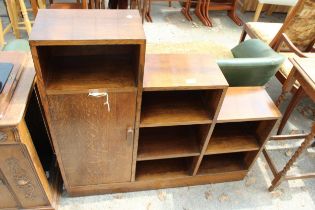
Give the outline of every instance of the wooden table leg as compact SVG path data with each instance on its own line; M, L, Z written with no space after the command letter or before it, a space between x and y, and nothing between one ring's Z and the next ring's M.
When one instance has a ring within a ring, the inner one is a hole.
M244 24L243 23L241 19L236 15L236 6L237 0L233 0L233 1L232 5L233 9L228 11L228 15L236 24L240 26Z
M191 0L187 0L185 6L186 7L183 7L181 11L184 16L185 16L188 21L192 21L192 18L190 14Z
M293 155L292 157L285 166L282 171L279 172L276 176L272 182L272 184L269 188L269 191L273 191L281 182L285 177L287 173L299 157L308 147L314 138L315 136L315 123L313 123L310 134L307 136L301 145Z
M205 15L205 19L207 20L208 24L208 26L212 27L212 23L209 16L209 11L210 1L212 0L206 0L205 9L205 13L204 11Z
M151 0L148 0L149 2L148 6L144 9L146 10L145 13L145 17L148 22L153 22L150 14L151 10L151 2L152 4Z
M204 25L208 26L208 22L204 17L202 13L202 8L201 10L204 1L206 0L198 0L198 2L195 9L195 13L196 15Z
M300 87L296 92L293 97L288 106L284 114L278 129L277 134L278 135L280 135L282 132L290 116L297 104L298 104L305 94L304 95L304 91L302 87Z

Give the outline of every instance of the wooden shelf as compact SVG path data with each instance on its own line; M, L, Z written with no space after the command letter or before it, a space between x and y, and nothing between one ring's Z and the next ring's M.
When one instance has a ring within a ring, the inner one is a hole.
M143 83L143 87L144 91L171 90L184 90L217 89L229 87L225 78L215 60L211 55L194 55L194 56L186 54L147 54L145 60L145 71Z
M252 151L259 150L260 147L256 138L255 131L258 123L252 122L246 123L240 122L242 123L231 123L217 124L212 135L205 154L214 154L229 153L247 151Z
M172 159L155 160L147 161L143 161L137 162L136 175L136 181L145 181L161 179L174 179L188 176L188 169L187 165L189 161L189 159L185 158L176 158Z
M196 138L194 126L173 126L171 127L143 128L140 129L140 133L139 140L137 161L147 160L160 159L168 158L181 157L196 156L200 154L199 147L199 143Z
M253 121L262 120L276 120L280 118L281 114L270 97L266 91L264 87L231 87L227 90L218 118L218 123L231 122Z
M46 89L48 94L87 92L91 89L98 89L102 88L120 90L135 90L136 86L135 81L135 77L133 71L133 67L128 60L109 56L93 55L95 56L70 56L60 58L57 56L52 58L50 70Z
M140 123L140 127L148 127L167 126L180 125L203 124L208 124L212 122L213 114L210 109L210 106L207 110L205 107L202 100L201 91L167 91L163 92L145 92L143 95L141 116Z
M232 154L228 154L214 155L204 156L198 172L197 174L199 175L210 174L225 173L239 171L245 171L246 169L244 162L244 154L242 153L234 153Z

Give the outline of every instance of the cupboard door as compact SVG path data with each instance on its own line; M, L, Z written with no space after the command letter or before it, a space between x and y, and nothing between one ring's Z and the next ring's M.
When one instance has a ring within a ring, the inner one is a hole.
M0 209L16 208L17 206L17 204L14 199L13 194L11 194L11 193L8 187L7 188L7 183L5 181L4 176L3 178L2 174L0 170Z
M60 164L64 171L64 178L69 186L81 186L120 182L127 182L131 180L132 153L133 147L133 134L135 117L136 101L136 91L130 92L122 92L108 93L108 101L109 105L105 104L106 96L88 96L88 94L48 95L49 108L51 119L51 132L59 158Z
M30 208L36 206L46 206L49 202L47 197L46 197L42 187L39 183L39 180L37 176L33 166L30 161L30 157L24 144L7 144L5 145L0 145L0 169L9 185L16 197L20 204L24 208Z

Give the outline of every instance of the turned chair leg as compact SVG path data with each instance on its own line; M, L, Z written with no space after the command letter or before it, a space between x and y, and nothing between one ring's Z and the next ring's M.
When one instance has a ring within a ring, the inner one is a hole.
M260 3L258 3L258 5L256 9L255 15L254 16L253 21L256 22L258 21L260 15L263 8L264 4Z
M20 32L18 26L18 17L16 9L16 4L15 0L6 0L7 10L11 25L12 25L13 32L15 36L16 39L19 39L20 37Z
M282 171L278 173L272 182L271 186L269 187L269 191L273 191L276 187L278 187L283 179L285 179L285 176L292 166L303 152L308 148L315 136L315 123L313 123L311 130L311 132L305 139L301 145L293 155L292 157L285 166Z

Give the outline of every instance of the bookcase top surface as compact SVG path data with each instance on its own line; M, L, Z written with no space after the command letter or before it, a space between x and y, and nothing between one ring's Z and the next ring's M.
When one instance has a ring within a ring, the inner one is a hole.
M30 37L30 43L35 42L39 45L43 44L47 45L80 44L129 44L141 44L145 43L145 36L138 10L103 10L67 9L43 9L38 12Z
M143 85L145 91L166 90L211 89L220 89L229 86L225 78L215 60L211 55L173 54L147 54L145 60L144 76Z
M275 120L280 118L281 114L280 112L266 91L264 87L229 87L225 96L218 118L218 123L229 122L253 121L259 120Z

